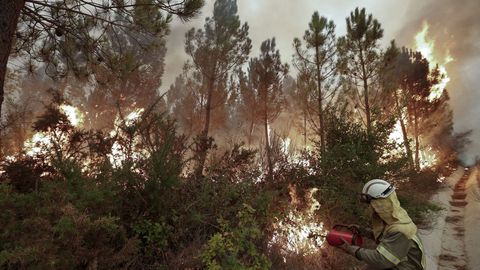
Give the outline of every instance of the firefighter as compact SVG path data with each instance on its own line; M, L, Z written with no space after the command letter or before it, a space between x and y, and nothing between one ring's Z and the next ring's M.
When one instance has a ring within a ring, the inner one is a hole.
M377 244L376 249L369 249L351 245L343 238L343 243L339 248L345 252L368 264L369 269L388 269L401 270L426 269L426 260L422 244L417 234L417 228L405 210L401 207L393 185L381 179L375 179L366 183L363 188L361 196L361 200L369 205L371 211L372 225L372 230L364 228L357 225L351 225L357 229L362 236L375 240Z

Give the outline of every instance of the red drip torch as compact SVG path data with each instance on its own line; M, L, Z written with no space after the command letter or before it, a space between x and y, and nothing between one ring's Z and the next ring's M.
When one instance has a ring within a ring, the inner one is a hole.
M360 235L359 231L356 227L340 224L336 224L326 235L322 234L312 233L307 238L314 238L318 237L325 238L330 246L339 246L343 244L342 238L350 244L352 245L361 246L363 245L363 239Z
M326 236L326 239L329 245L334 246L338 246L343 244L343 242L341 238L345 239L349 244L357 246L362 246L363 244L363 240L358 231L355 227L347 226L348 225L337 224L330 230Z

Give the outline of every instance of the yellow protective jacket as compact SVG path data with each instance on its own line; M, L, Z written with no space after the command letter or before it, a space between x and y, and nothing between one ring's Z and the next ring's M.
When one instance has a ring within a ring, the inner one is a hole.
M419 270L426 269L425 261L422 249L423 249L421 242L416 235L411 239L409 239L400 232L394 232L381 237L380 242L376 249L369 249L361 248L357 251L356 256L358 259L367 263L371 269L384 269L407 270Z
M357 250L356 255L357 258L367 263L371 268L376 269L413 270L413 269L426 270L426 260L422 244L417 234L417 228L410 218L405 210L401 207L395 191L390 196L384 199L375 199L371 201L373 236L378 245L375 249L369 249L361 248Z

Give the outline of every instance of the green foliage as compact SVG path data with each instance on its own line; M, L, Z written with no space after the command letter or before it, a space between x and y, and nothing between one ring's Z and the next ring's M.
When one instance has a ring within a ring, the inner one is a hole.
M348 83L347 87L355 91L356 95L353 94L356 103L361 104L360 108L365 112L365 124L368 134L372 133L373 120L372 113L379 104L375 104L373 97L377 95L380 89L377 86L380 69L382 62L382 53L378 44L383 35L383 30L380 24L371 14L367 15L365 8L359 9L358 7L346 18L347 30L346 35L338 40L339 63L338 67L340 72L344 75ZM363 91L358 91L361 87Z
M0 181L10 183L14 188L17 192L24 193L30 192L38 190L40 184L41 184L39 180L41 175L47 168L39 164L35 159L31 158L26 158L17 162L7 163L4 167L4 173L0 177Z
M255 242L262 238L262 233L254 217L255 211L250 205L244 205L244 208L237 214L238 224L233 226L223 219L219 221L221 227L220 231L212 236L208 242L206 248L201 255L202 261L207 269L211 270L230 269L234 270L263 269L263 270L270 269L271 264L265 255L260 252Z
M249 88L256 100L255 101L250 109L254 110L257 115L256 117L263 126L274 121L282 110L285 102L282 91L284 79L288 72L288 65L281 62L280 51L276 48L275 38L262 42L261 47L261 55L252 59L249 64L248 77L250 81Z
M75 229L75 225L73 220L69 217L65 216L62 216L54 226L52 227L53 233L59 237L59 239L65 239L66 235L74 233Z
M444 209L444 208L423 198L421 193L411 192L412 193L400 192L399 195L399 200L402 206L408 213L414 222L416 224L420 226L430 226L429 222L432 221L428 219L430 213L434 213Z
M370 218L367 211L368 207L359 204L359 195L364 183L375 178L386 178L392 181L396 176L403 175L405 170L406 160L402 155L393 155L389 153L398 152L399 146L393 143L389 143L387 139L393 127L393 122L381 123L376 123L370 136L360 123L352 121L350 116L346 111L340 112L333 112L329 109L326 113L326 126L327 148L323 155L320 155L320 147L317 143L316 151L309 157L310 162L315 169L313 176L303 178L310 183L306 186L319 187L318 199L325 211L325 221L334 223L362 223L368 226ZM333 217L329 215L335 213Z
M173 15L169 14L165 18L160 9L154 8L154 1L150 0L136 0L136 6L134 6L133 20L138 27L151 33L159 34L165 31L167 33L169 32L164 29L168 29L168 25L171 21Z
M163 252L168 250L169 241L174 231L174 228L161 218L158 222L153 222L149 220L142 220L138 223L133 226L133 232L136 236L141 242L142 251L146 257L153 257L157 256Z
M8 186L2 185L0 197L0 205L4 210L0 222L3 229L0 235L0 268L5 269L23 269L27 268L52 269L72 269L80 267L85 267L95 262L100 267L106 269L115 269L124 263L129 258L120 258L118 254L128 250L135 250L133 242L129 241L125 231L119 223L119 219L108 215L105 211L100 217L94 213L85 214L86 207L80 210L71 202L76 203L76 198L69 201L68 197L79 197L60 195L69 192L63 181L45 185L37 192L27 194L15 193Z
M416 224L423 226L428 226L430 221L429 218L429 214L437 212L443 208L431 202L430 199L442 185L438 180L440 176L438 172L431 169L425 169L419 172L412 171L409 176L409 181L405 183L398 183L399 188L397 192L400 201L402 205L407 211Z
M136 50L147 50L169 33L169 25L174 15L182 19L187 20L195 16L204 4L204 0L189 0L178 3L172 3L168 1L159 1L145 0L101 2L97 3L78 0L70 1L44 2L34 4L26 3L21 15L17 36L13 51L25 52L24 56L47 63L46 74L55 77L65 76L70 72L78 76L87 76L93 72L98 72L98 66L115 69L114 65L105 60L109 58L111 51L107 49L124 36L128 37Z
M400 156L390 155L391 152L398 151L399 146L393 143L389 143L387 139L393 127L393 123L391 122L384 124L378 123L374 128L373 132L369 135L361 125L352 121L346 113L330 113L327 122L327 143L328 147L326 152L321 158L320 162L322 169L323 175L328 178L339 176L348 178L359 182L364 183L371 179L380 177L389 173L394 173L401 169L405 163L404 157Z

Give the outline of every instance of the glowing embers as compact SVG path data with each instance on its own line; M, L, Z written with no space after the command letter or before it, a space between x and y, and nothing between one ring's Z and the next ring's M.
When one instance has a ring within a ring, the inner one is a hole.
M306 204L304 207L300 207L301 201L299 198L295 187L289 186L292 208L284 219L279 221L274 224L274 233L270 242L270 246L282 247L282 252L286 255L290 253L306 255L312 254L319 251L324 242L323 237L314 237L314 235L322 235L326 234L323 226L323 222L319 222L316 218L315 213L320 207L319 202L314 198L314 194L318 191L315 187L307 191L304 202Z
M429 30L429 26L427 22L424 22L422 30L416 34L415 39L415 50L418 51L429 61L430 69L434 68L438 65L439 72L441 76L440 81L433 87L429 97L430 101L437 99L441 96L448 83L450 80L445 65L454 60L448 51L446 52L443 62L436 58L435 53L435 40L429 40L427 36Z

